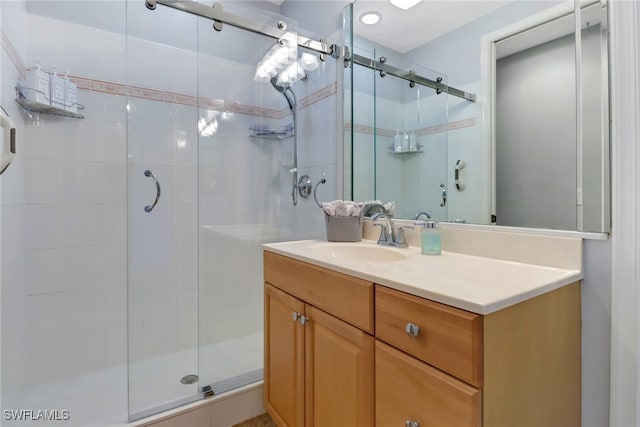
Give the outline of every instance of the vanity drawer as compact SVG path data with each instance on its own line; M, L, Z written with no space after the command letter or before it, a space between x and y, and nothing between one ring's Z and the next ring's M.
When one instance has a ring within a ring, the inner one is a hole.
M376 340L375 351L375 389L376 427L409 426L408 420L415 421L421 427L479 427L481 423L481 391L456 379L449 375Z
M376 285L375 315L376 319L376 337L476 387L482 387L482 366L483 362L482 345L482 316L381 286ZM410 324L418 326L420 331L414 336L407 332Z
M373 319L373 300L374 288L373 283L270 252L264 251L264 280L274 286L363 330L371 334L374 332Z

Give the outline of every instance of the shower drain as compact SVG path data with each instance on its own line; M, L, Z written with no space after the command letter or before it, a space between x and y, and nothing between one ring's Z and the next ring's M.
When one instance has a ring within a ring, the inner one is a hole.
M181 383L187 385L191 384L196 383L199 379L198 375L192 374L182 377L180 380Z

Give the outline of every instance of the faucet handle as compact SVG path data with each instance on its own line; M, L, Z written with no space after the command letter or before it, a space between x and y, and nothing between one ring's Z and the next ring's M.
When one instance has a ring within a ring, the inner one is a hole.
M401 247L408 247L408 243L407 243L404 231L406 229L414 229L414 226L399 226L397 230L396 240L395 245Z
M388 236L388 232L385 224L379 223L375 223L375 222L371 225L375 226L379 226L381 228L380 235L378 240L378 244L382 244L387 242Z

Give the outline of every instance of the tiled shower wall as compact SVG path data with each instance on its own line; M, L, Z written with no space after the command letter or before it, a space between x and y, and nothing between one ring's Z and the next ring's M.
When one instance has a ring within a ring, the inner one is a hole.
M2 103L19 125L18 158L2 177L2 340L4 390L16 391L38 384L127 363L127 269L131 288L129 304L137 304L141 309L129 318L136 359L196 346L198 298L199 290L201 310L211 306L205 288L197 289L198 225L271 224L274 229L292 232L287 237L322 237L324 230L322 214L310 197L292 209L290 199L290 176L284 159L293 141L249 141L249 126L260 123L276 127L290 122L284 99L269 86L256 90L252 67L227 61L223 67L234 72L212 86L201 76L207 76L206 67L215 63L217 71L226 60L200 55L198 64L195 53L64 21L26 13L23 4L3 5L3 37L13 45L23 66L2 50ZM335 63L327 63L294 87L299 101L299 174L308 173L315 183L325 174L329 182L317 191L323 201L336 198ZM25 63L30 66L37 60L46 68L52 65L77 77L80 88L77 100L86 106L84 120L39 115L30 118L16 107L13 88ZM217 289L217 306L242 296L252 300L251 332L261 331L261 280L248 286ZM221 106L231 113L229 121L221 120L218 134L198 141L195 123L201 113ZM147 216L141 209L153 199L153 185L142 173L147 167L155 170L163 182L163 195L156 211ZM131 86L154 89L143 97L125 96ZM208 100L199 107L187 97L198 94ZM162 333L160 337L143 328L146 322ZM239 104L246 97L262 110ZM228 324L215 323L219 332L228 330ZM229 87L239 88L234 98L229 99ZM157 67L152 81L148 79L149 67ZM127 176L136 178L128 189ZM221 261L203 259L206 264ZM217 285L226 280L217 276ZM141 277L143 271L153 275Z
M126 98L95 92L80 91L79 97L86 106L86 119L79 120L42 115L30 117L19 109L14 100L14 87L19 77L18 69L39 59L43 66L56 64L61 71L67 66L78 74L93 76L91 69L109 73L112 81L124 82L124 36L106 43L106 33L102 34L105 51L100 55L105 61L91 60L87 45L97 33L88 28L27 14L22 3L4 8L3 25L19 18L27 30L21 35L7 31L2 36L16 48L19 57L7 58L7 48L3 53L3 104L18 123L18 157L2 177L2 233L3 257L2 307L3 327L3 388L19 401L18 391L30 386L124 363L126 359L126 244L127 240L126 181ZM86 58L75 63L67 58Z

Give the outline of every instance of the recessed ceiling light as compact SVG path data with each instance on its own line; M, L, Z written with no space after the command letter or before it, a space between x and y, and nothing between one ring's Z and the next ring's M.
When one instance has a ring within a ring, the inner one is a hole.
M372 12L367 12L362 14L359 19L363 23L367 25L372 25L377 23L381 20L381 16L380 13L371 11Z
M390 0L393 5L399 8L404 10L412 8L420 2L420 0Z

